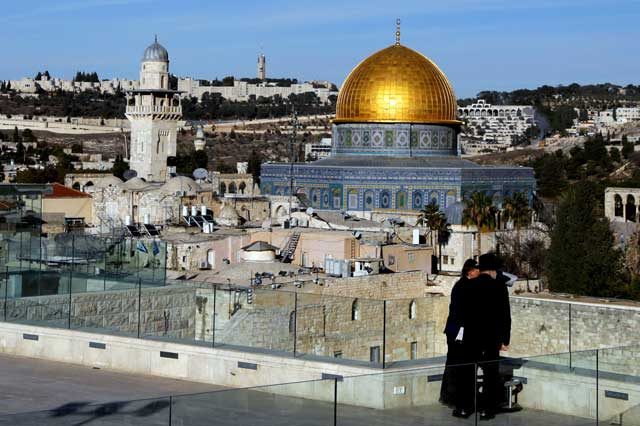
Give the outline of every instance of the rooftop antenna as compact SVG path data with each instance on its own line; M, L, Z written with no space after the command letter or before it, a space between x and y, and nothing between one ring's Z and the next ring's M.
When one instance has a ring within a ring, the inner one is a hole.
M154 40L156 44L158 42L157 35L156 33L154 36Z
M396 30L395 34L396 38L396 43L395 43L398 47L400 44L400 40L401 34L400 27L401 21L398 17L398 19L396 19Z

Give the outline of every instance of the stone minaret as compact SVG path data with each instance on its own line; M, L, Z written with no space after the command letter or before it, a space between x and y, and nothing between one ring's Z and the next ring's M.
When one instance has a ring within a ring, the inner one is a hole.
M194 141L194 146L196 151L204 150L206 143L203 128L201 125L197 125L196 137Z
M139 89L127 92L127 101L126 114L131 123L130 168L136 171L139 177L155 182L164 182L168 177L167 157L176 156L177 122L182 118L182 111L177 91L170 89L169 78L169 59L167 50L157 42L157 37L155 42L146 49L141 62L140 79Z
M264 54L260 54L258 57L257 70L257 77L261 80L265 80L266 78L266 59Z

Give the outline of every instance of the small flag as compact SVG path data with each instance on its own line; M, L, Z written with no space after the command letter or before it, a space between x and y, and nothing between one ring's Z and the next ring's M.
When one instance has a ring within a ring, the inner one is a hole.
M158 255L160 253L160 249L156 240L153 240L152 245L152 252L154 256Z
M148 251L146 247L142 241L138 240L137 245L136 247L138 251L140 251L144 253L148 253Z

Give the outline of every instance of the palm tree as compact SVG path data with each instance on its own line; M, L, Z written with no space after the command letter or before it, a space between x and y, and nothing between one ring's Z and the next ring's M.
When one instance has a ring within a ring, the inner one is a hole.
M512 222L516 230L516 241L519 246L520 238L520 231L521 227L526 227L529 223L531 219L531 209L529 206L529 201L523 192L516 192L511 196L506 196L503 201L503 207L502 212L504 216L505 220Z
M437 225L436 229L438 246L438 252L439 270L441 270L442 260L442 251L443 247L449 243L452 233L451 224L447 222L445 213L441 215L442 218Z
M464 225L469 226L474 225L477 227L478 235L477 251L478 257L481 253L481 242L483 232L495 229L496 219L495 221L496 209L491 198L483 192L474 191L469 198L464 199L465 208L464 208L462 221Z
M442 214L440 211L439 207L433 200L422 208L420 212L416 223L419 225L428 227L430 229L431 239L431 244L433 247L433 232L436 228L436 226L441 219L440 217Z

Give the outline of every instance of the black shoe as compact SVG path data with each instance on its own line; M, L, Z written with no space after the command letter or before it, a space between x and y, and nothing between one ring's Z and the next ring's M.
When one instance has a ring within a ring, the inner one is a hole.
M467 418L471 416L472 412L468 410L457 408L453 410L452 415L453 417L462 418L466 419Z
M479 417L481 421L491 420L491 419L495 418L495 414L489 411L483 410L482 412L481 410Z

